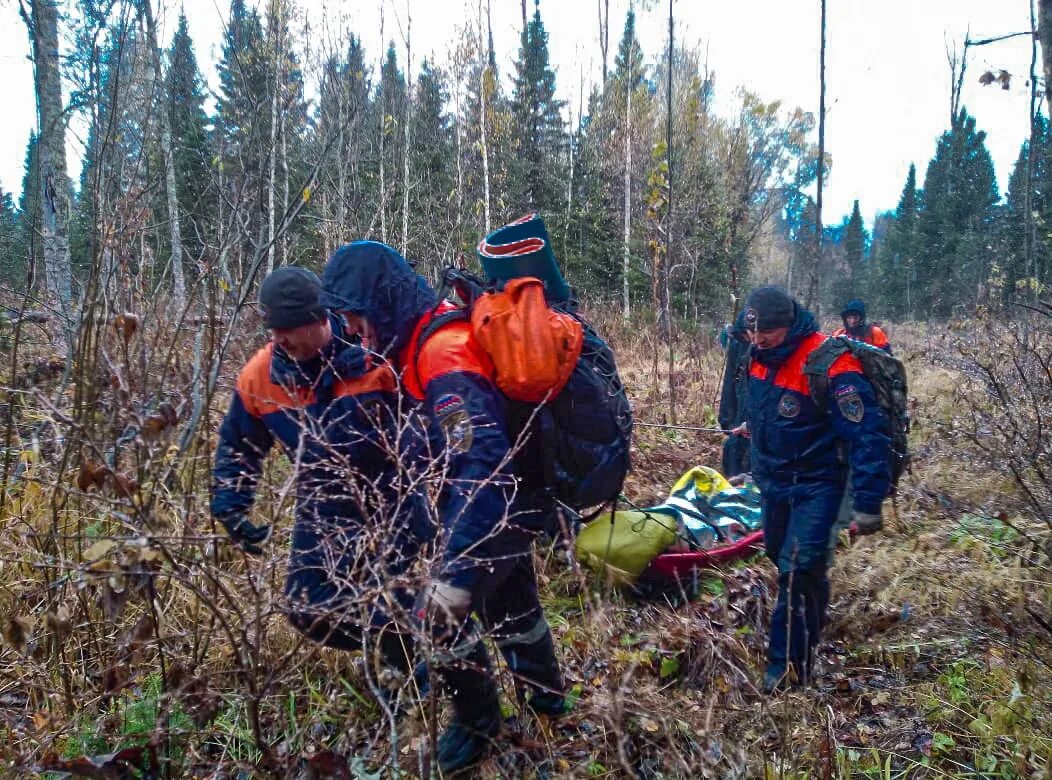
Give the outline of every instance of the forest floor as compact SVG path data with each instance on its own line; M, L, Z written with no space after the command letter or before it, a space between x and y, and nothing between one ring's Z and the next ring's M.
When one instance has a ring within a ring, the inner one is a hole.
M542 595L572 692L573 709L558 721L528 717L506 696L507 727L498 749L476 772L479 777L880 777L1052 778L1052 634L1046 624L1052 612L1048 528L1016 512L1015 485L1006 474L981 466L965 436L955 437L955 418L962 414L962 376L938 357L939 341L953 336L916 327L891 330L910 371L915 460L881 533L839 550L831 573L833 596L815 687L769 698L757 692L773 595L773 569L762 557L701 578L696 595L642 599L610 589L551 549L538 550ZM211 543L193 555L175 551L175 538L188 549L205 524L207 452L178 465L179 476L195 486L194 496L159 495L171 518L148 542L132 532L115 541L112 529L129 527L122 500L78 504L77 539L48 547L45 531L69 530L70 506L61 522L39 464L8 490L0 519L0 603L5 642L0 654L0 752L6 776L203 777L383 778L420 776L436 718L433 697L393 721L369 697L360 660L298 643L273 605L280 594L283 552L255 570ZM675 478L694 465L719 465L719 436L640 426L626 496L644 506L663 498ZM682 335L674 366L678 423L711 426L723 358L708 334ZM656 340L613 337L638 421L671 422L665 352Z

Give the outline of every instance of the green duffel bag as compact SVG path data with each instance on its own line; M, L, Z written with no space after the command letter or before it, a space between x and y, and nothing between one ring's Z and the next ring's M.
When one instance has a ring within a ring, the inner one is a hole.
M617 510L611 519L610 513L604 513L584 527L577 536L576 554L579 561L593 571L609 576L616 584L625 585L634 583L655 557L663 552L676 541L679 518L675 510Z

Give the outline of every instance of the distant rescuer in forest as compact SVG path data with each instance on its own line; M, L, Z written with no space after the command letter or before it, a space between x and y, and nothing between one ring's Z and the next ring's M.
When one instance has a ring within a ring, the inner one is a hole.
M860 299L853 299L848 302L841 314L843 326L834 331L833 336L846 336L882 349L892 355L892 350L889 340L885 332L878 325L867 323L865 303Z
M553 637L539 601L531 542L546 520L540 495L533 493L516 457L506 401L495 385L491 361L478 342L468 319L443 323L425 335L427 323L451 308L395 249L377 242L357 241L339 248L328 261L323 275L326 305L344 316L350 332L357 333L370 348L392 362L428 424L429 460L445 470L437 502L441 536L431 577L420 592L413 618L435 638L434 668L452 699L453 721L438 740L437 759L442 773L456 772L481 760L500 730L502 720L497 688L489 658L471 614L475 611L501 651L515 679L520 700L534 712L555 717L564 711L563 681L555 653Z
M827 337L819 331L813 315L777 287L762 287L750 292L744 309L745 320L754 348L748 383L746 423L739 431L750 438L752 474L762 494L766 553L778 570L778 596L771 622L764 690L769 693L797 684L806 684L811 676L814 652L825 622L829 596L827 545L845 489L849 462L852 470L853 505L852 520L862 534L877 532L882 527L881 506L890 486L888 423L858 360L849 354L839 356L828 371L828 398L821 405L812 398L803 368L808 357Z
M212 514L224 525L231 539L246 552L257 556L272 532L269 526L253 524L249 516L264 459L276 441L294 463L297 503L285 594L290 622L309 638L340 650L377 649L385 664L406 673L412 669L411 641L391 630L391 619L374 605L382 600L374 596L388 578L401 572L418 556L418 540L427 536L423 500L400 484L394 460L375 432L395 417L382 411L397 404L396 379L388 366L371 367L366 350L350 338L340 319L322 307L320 279L307 269L285 266L274 271L261 283L259 300L272 340L252 357L240 373L230 406L221 426L213 475ZM412 606L412 596L396 591L407 609ZM386 513L393 506L403 507L397 518Z

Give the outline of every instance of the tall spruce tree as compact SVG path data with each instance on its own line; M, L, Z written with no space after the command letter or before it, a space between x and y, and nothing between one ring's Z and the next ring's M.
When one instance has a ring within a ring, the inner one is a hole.
M397 49L391 40L381 67L380 78L374 105L377 116L374 122L381 136L379 146L381 171L378 203L382 211L380 217L381 237L385 242L397 243L398 229L401 223L403 180L403 156L405 148L404 118L407 89L405 77L398 63Z
M555 97L555 74L549 63L548 38L540 13L538 0L533 16L522 32L518 59L515 65L514 88L511 103L511 109L515 131L513 135L512 174L509 190L513 208L519 211L537 210L547 215L562 213L562 205L565 201L564 177L566 137L561 112L562 102Z
M1052 132L1048 119L1039 115L1035 119L1033 156L1030 160L1030 138L1024 141L1009 181L1004 205L1001 232L1003 252L1000 282L1004 301L1008 302L1041 286L1047 280L1052 248L1048 231L1052 221ZM1030 172L1029 205L1033 222L1026 220L1028 168Z
M865 256L868 237L860 212L859 201L855 199L851 214L844 229L843 238L843 254L844 266L842 275L834 287L838 292L834 304L834 308L843 306L848 299L863 297L866 291L866 270Z
M9 288L17 289L23 286L25 265L25 246L18 213L12 194L0 188L0 281Z
M266 240L267 177L270 149L270 86L268 82L268 61L261 18L255 8L248 8L243 0L231 0L229 17L223 38L221 59L218 65L220 88L216 126L219 161L220 211L217 216L221 224L218 233L221 243L230 247L229 259L236 270L234 281L240 281L243 265Z
M456 249L451 242L455 236L452 162L454 153L451 121L445 107L448 101L448 90L444 73L434 68L429 60L425 59L414 88L415 95L410 136L412 140L410 171L410 238L407 250L410 257L424 261L426 265L437 266L450 257Z
M974 119L962 108L950 129L939 140L935 155L928 167L919 213L920 261L916 267L919 292L919 315L942 318L977 304L982 298L992 259L991 244L995 206L999 199L993 163L985 144L985 132L978 130Z
M371 112L370 96L371 86L364 50L359 37L350 34L344 54L330 56L323 65L313 139L315 156L321 155L326 147L331 147L332 165L323 166L319 175L318 196L310 201L322 225L324 254L328 255L349 236L365 236L368 232L372 209L367 204L377 204L377 168L370 124Z
M180 13L178 25L167 54L166 95L171 127L173 159L184 249L190 262L199 261L210 238L214 236L217 199L212 161L215 156L208 127L209 122L205 109L205 95L203 82L188 29L185 13Z
M875 277L872 287L877 294L876 299L886 316L898 319L909 319L915 315L917 295L917 267L920 256L920 248L918 228L919 212L919 195L916 183L916 166L911 164L898 204L884 240L877 255Z

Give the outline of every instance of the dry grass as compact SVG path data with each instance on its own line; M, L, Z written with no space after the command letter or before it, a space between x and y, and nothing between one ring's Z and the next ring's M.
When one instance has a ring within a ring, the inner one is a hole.
M951 436L963 378L936 358L935 342L954 336L918 326L892 331L912 373L917 457L886 533L839 552L833 572L834 598L818 687L769 700L756 692L773 589L770 567L762 561L701 579L697 596L638 601L577 575L554 550L539 551L543 596L577 704L556 723L515 714L510 680L506 680L509 725L499 750L478 770L481 777L1048 777L1052 748L1052 637L1032 617L1052 614L1048 561L996 518L997 503L1015 489L1006 475L975 467L967 443ZM0 523L0 609L5 641L0 657L0 754L8 776L31 776L83 756L103 756L125 748L129 764L157 763L161 775L178 777L333 777L418 776L430 747L431 700L407 710L392 733L389 719L368 694L373 675L362 659L302 643L276 612L284 565L278 534L269 561L247 561L213 538L206 511L207 450L174 464L176 478L162 484L146 472L132 497L74 488L77 462L60 463L46 441L17 483L8 487ZM640 428L627 495L643 505L661 497L675 477L694 464L718 464L720 439L707 434ZM667 352L660 341L608 322L639 420L670 422ZM673 380L678 422L711 425L722 365L710 333L678 341ZM264 509L288 529L287 468L276 462ZM1049 530L1018 512L1014 502L1009 523L1045 539ZM28 402L20 412L19 431L54 413ZM172 459L170 438L151 444L151 469ZM136 777L112 758L99 777ZM46 344L23 350L29 362L46 356Z

